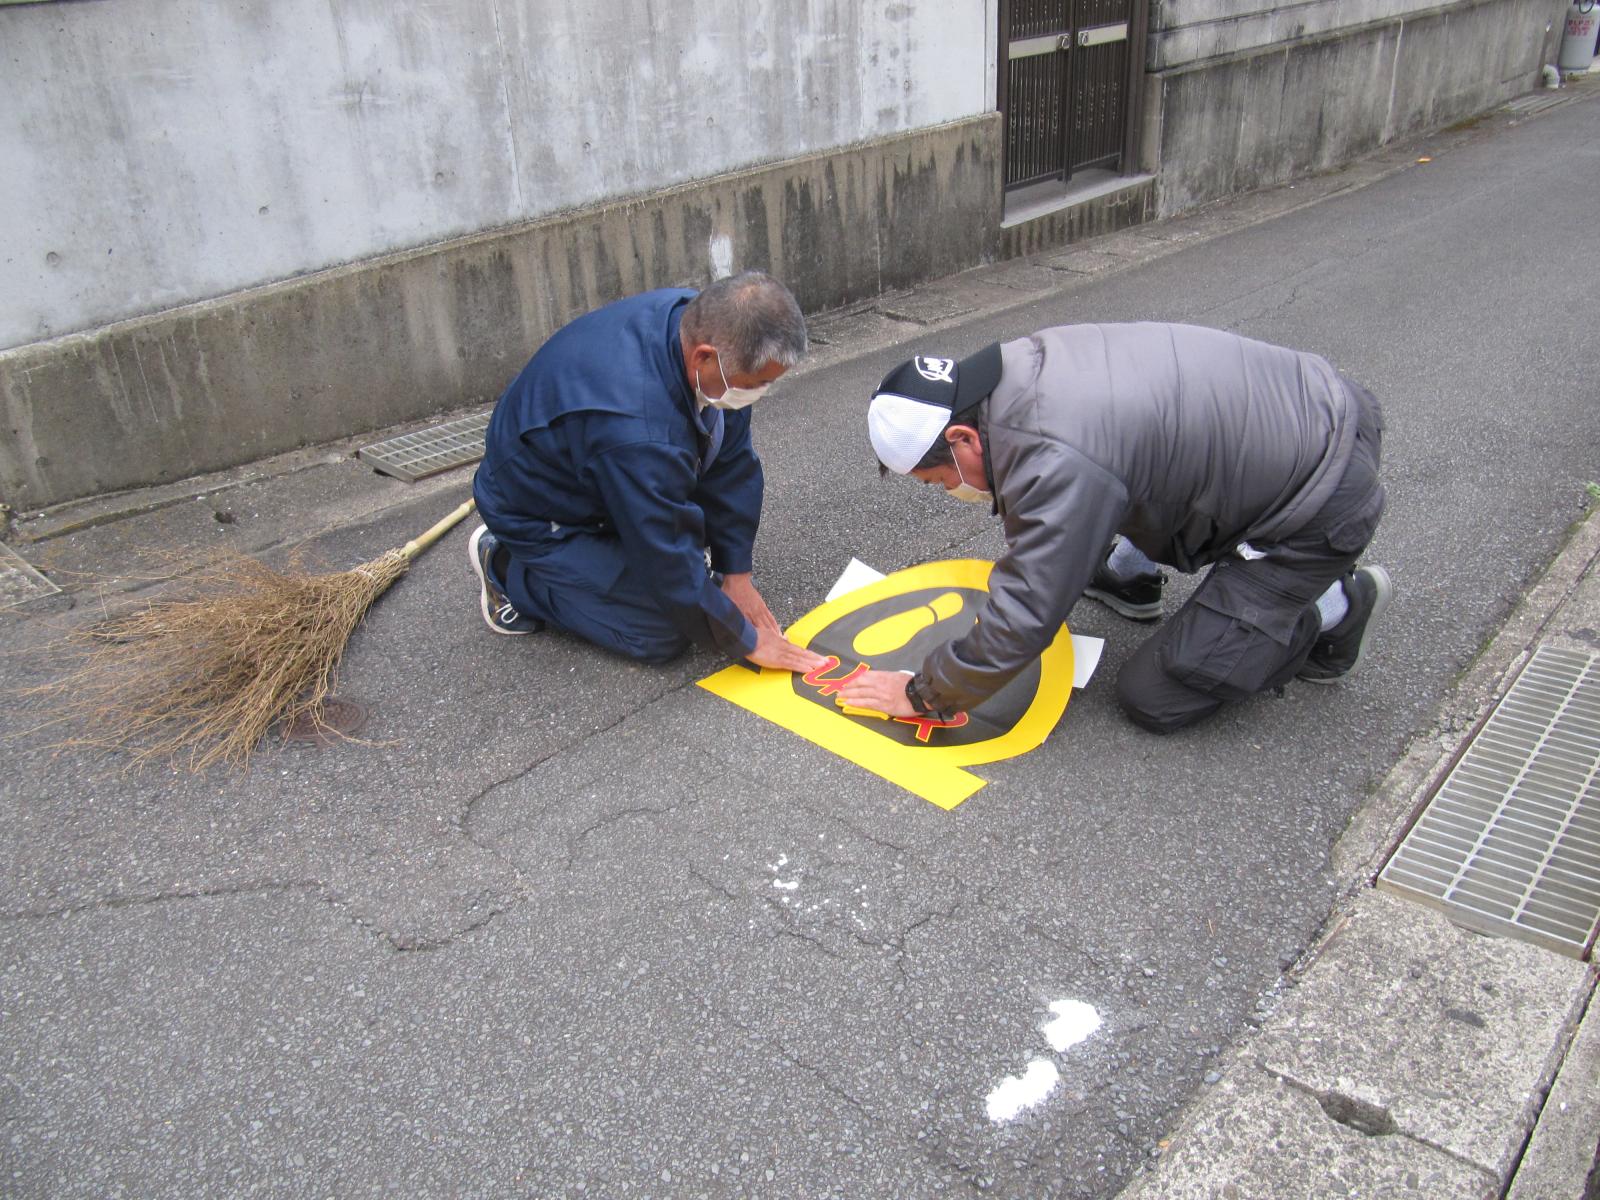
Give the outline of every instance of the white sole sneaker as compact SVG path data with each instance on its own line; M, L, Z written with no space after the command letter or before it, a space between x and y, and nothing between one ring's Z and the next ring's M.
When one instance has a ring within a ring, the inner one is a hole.
M480 548L482 538L488 534L487 525L480 525L470 537L468 547L469 561L480 583L480 610L485 622L493 632L503 636L525 636L538 631L537 623L517 612L504 597L495 590L487 577ZM528 628L507 628L498 618L507 614L511 620L536 626Z

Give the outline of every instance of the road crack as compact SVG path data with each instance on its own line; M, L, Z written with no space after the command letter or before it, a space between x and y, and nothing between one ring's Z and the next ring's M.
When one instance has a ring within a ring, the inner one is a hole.
M0 913L0 920L39 920L91 912L133 908L182 901L232 897L242 897L278 893L302 893L320 896L324 886L315 882L268 882L209 888L181 889L138 895L104 897L89 901L50 908L17 910Z

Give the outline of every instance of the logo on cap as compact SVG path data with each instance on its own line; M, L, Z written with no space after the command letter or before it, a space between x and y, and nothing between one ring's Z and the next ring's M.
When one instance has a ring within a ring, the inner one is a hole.
M951 373L955 367L955 359L918 356L913 359L913 364L920 375L927 380L955 384Z

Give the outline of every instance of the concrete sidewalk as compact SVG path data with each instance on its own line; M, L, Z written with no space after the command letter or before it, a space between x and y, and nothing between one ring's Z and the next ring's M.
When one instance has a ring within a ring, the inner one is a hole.
M1258 1016L1259 1028L1238 1042L1187 1110L1156 1162L1121 1193L1121 1200L1318 1197L1506 1197L1510 1200L1575 1200L1600 1195L1600 1016L1591 1007L1595 968L1544 949L1458 929L1436 911L1368 886L1409 821L1456 760L1466 739L1414 746L1351 825L1334 852L1340 875L1357 884L1332 915L1322 937L1288 976L1280 1000ZM1600 522L1591 515L1573 528L1568 544L1448 700L1449 727L1473 731L1540 646L1562 646L1593 655L1600 646Z

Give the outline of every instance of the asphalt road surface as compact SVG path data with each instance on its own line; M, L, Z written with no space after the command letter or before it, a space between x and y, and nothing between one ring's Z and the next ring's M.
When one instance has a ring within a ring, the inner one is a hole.
M1365 187L1016 307L985 300L969 319L786 379L756 410L757 437L769 474L757 579L783 622L817 604L852 555L882 570L1001 550L996 521L903 480L880 480L864 438L864 399L882 373L912 352L959 354L1054 323L1148 319L1199 322L1322 353L1385 400L1388 512L1370 556L1391 570L1398 592L1361 674L1339 687L1291 686L1167 740L1139 732L1117 713L1110 683L1144 630L1085 600L1070 625L1108 642L1098 674L1040 750L978 770L988 785L947 813L693 686L721 664L703 651L662 669L627 665L560 635L499 639L482 627L460 527L377 606L349 650L341 693L372 707L363 743L266 751L247 774L122 773L118 758L51 751L40 734L13 736L0 790L0 1192L20 1198L195 1196L1111 1196L1158 1144L1223 1047L1264 1007L1334 900L1329 849L1375 783L1431 723L1442 696L1556 550L1600 469L1595 197L1600 194L1600 104L1588 99L1473 138ZM411 537L466 493L461 473L318 538L315 553L347 566ZM96 608L86 590L72 607L17 610L4 623L7 645L29 649ZM342 465L300 478L295 503L335 511ZM242 537L275 496L270 483L234 499L240 513L218 536ZM0 684L37 682L51 669L36 657L0 655ZM1002 1121L1005 1080L1049 1081L1055 1085ZM119 534L103 528L76 541L114 559ZM169 511L176 545L195 506ZM5 732L28 725L12 704Z

